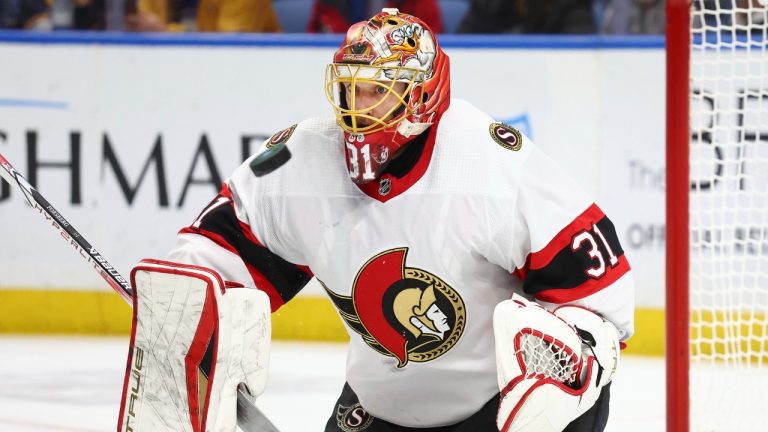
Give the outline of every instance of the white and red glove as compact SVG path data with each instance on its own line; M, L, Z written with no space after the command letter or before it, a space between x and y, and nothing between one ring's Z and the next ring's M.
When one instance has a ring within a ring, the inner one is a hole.
M589 310L575 306L562 306L551 312L519 295L514 295L511 299L502 302L495 308L494 321L498 375L501 399L496 424L501 432L559 432L594 405L604 386L611 382L619 363L619 337L615 326Z

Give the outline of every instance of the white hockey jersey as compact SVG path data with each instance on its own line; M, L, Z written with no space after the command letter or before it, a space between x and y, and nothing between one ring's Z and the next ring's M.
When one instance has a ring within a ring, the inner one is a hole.
M351 336L347 365L347 380L368 413L393 423L411 427L431 427L457 423L474 413L498 393L492 316L495 305L517 291L548 305L570 303L586 306L614 322L625 341L633 332L634 289L629 268L613 226L597 205L551 160L527 138L462 100L453 100L438 125L429 130L421 152L406 173L383 175L381 179L360 187L351 182L345 162L344 135L332 119L304 121L276 134L226 181L223 189L192 225L182 230L170 260L212 267L233 283L259 287L271 297L273 311L289 300L315 275L334 303Z

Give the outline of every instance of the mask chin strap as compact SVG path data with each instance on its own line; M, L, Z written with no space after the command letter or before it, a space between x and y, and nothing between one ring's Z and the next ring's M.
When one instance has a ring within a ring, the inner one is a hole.
M413 123L406 119L402 119L398 125L397 129L398 133L399 133L405 137L409 137L420 134L430 127L433 123Z

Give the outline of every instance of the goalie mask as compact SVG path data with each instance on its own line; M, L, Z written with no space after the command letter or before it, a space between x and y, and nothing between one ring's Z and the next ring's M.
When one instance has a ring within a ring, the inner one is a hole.
M344 130L348 169L353 182L362 184L377 179L403 146L437 122L449 104L449 59L440 49L434 34L424 22L413 16L401 13L396 9L384 9L369 20L357 23L350 27L345 38L326 71L325 92L335 111L337 122Z

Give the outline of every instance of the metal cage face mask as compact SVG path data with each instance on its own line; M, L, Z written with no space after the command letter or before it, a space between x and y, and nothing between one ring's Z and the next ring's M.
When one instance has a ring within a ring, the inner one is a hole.
M450 97L449 59L441 50L433 33L423 21L410 15L399 13L398 9L385 9L368 20L351 25L340 47L334 54L333 61L325 70L325 93L334 110L337 124L343 129L347 154L347 165L352 182L363 184L378 179L389 164L409 142L435 124L449 105Z
M371 133L385 129L398 123L407 113L410 94L423 75L422 71L401 67L389 67L349 64L331 64L327 66L325 85L326 96L334 109L337 123L347 132L352 134ZM366 92L365 97L361 96L360 92Z

